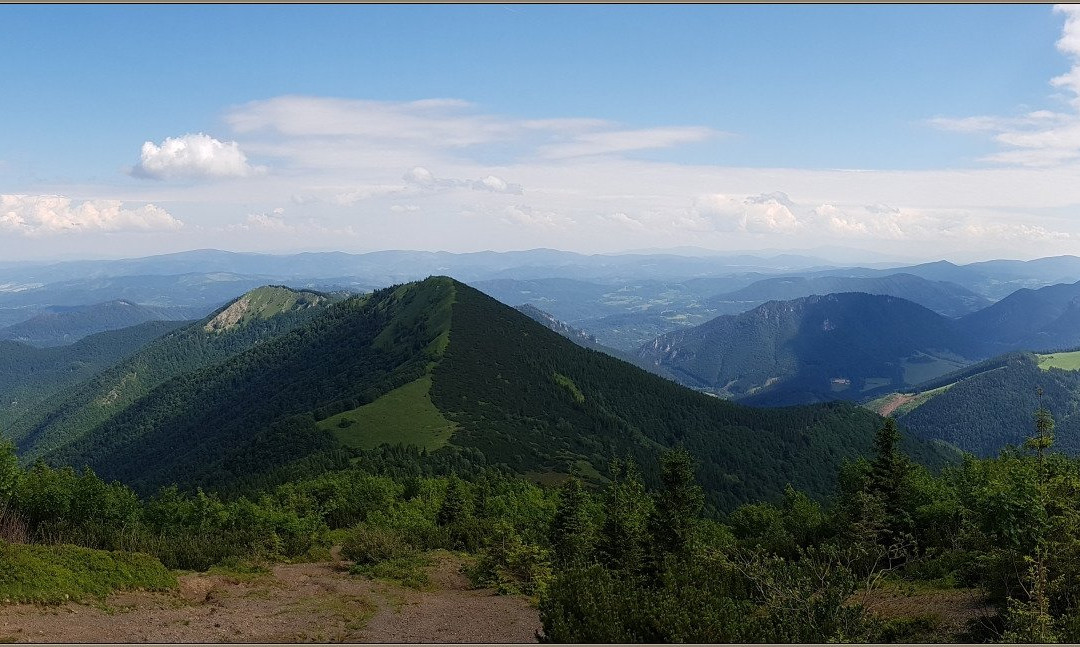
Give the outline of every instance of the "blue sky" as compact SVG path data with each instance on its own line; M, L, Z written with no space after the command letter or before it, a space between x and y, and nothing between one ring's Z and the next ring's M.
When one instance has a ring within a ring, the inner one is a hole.
M592 252L648 246L695 244L721 249L841 244L894 253L917 246L926 253L978 257L1000 251L1068 253L1076 243L1077 191L1060 186L1079 179L1077 82L1050 82L1080 66L1080 48L1067 36L1080 15L1042 6L636 6L119 6L0 6L5 32L0 155L0 256L127 255L207 246L254 250L419 248L461 251L549 246Z

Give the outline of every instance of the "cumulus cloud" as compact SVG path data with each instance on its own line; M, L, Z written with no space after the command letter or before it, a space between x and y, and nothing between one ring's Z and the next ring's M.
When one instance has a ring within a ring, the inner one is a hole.
M125 207L120 200L88 200L77 204L67 197L55 195L29 195L5 194L0 196L0 231L35 236L80 232L170 231L179 229L184 225L164 209L154 204L146 204L133 208Z
M510 183L500 177L492 175L488 175L471 183L471 187L475 190L514 195L520 195L524 193L523 187L519 184Z
M635 231L643 231L647 229L645 223L622 212L615 212L601 217L607 221Z
M939 117L929 121L932 125L950 132L988 134L1003 150L981 158L982 161L1013 166L1047 167L1080 161L1080 5L1058 5L1053 9L1066 17L1062 35L1057 44L1057 49L1070 60L1071 66L1066 73L1050 80L1051 85L1064 91L1074 111L1058 112L1047 110L1032 111L1017 117L981 116L958 118Z
M246 177L264 172L264 168L250 165L245 154L235 141L224 142L202 133L167 138L159 145L149 141L143 143L139 163L130 171L134 176L160 180L183 179L212 179Z
M424 187L435 186L436 180L431 171L423 167L418 166L411 169L404 174L403 179L409 183Z
M719 193L700 196L696 199L693 210L696 214L712 221L716 229L723 231L737 231L751 233L768 233L789 235L797 232L802 225L793 211L794 206L787 195L778 192L744 197L736 197Z
M411 213L420 211L420 206L413 204L395 204L390 206L390 211L394 213Z

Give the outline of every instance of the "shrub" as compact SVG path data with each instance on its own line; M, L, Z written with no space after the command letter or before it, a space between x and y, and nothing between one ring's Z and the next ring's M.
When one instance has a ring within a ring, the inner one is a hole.
M145 554L101 551L66 545L56 546L22 545L0 543L0 562L4 566L0 571L0 600L15 602L31 602L56 604L90 597L103 598L114 591L138 589L153 590L169 590L177 587L176 577L155 558Z
M415 553L415 549L407 544L400 533L392 529L364 524L360 524L349 533L342 546L342 555L360 565L370 565L397 558L409 556Z

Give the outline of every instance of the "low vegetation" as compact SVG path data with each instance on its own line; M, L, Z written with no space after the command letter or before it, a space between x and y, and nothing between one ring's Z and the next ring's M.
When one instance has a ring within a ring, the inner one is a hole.
M374 454L352 467L278 486L251 500L167 489L145 500L120 484L106 484L91 473L38 465L19 469L10 447L0 454L0 496L7 519L18 519L31 545L4 544L3 562L21 565L23 575L3 580L13 599L48 601L104 594L115 588L168 588L174 581L163 567L207 569L258 578L265 560L304 560L339 540L356 576L385 579L418 589L429 588L433 550L471 553L469 576L475 585L536 598L547 642L807 642L903 640L1032 641L1080 639L1077 534L1080 530L1080 461L1052 453L1054 419L1041 410L1028 445L988 459L969 459L936 475L912 462L900 449L900 432L889 419L877 433L871 458L845 462L834 494L822 503L791 487L774 500L742 505L725 515L707 509L694 458L683 449L664 453L653 488L633 460L614 460L606 484L593 487L572 476L556 487L540 487L501 469L445 465L443 475L433 474L423 454L410 449ZM903 594L934 598L948 616L950 601L976 606L978 621L959 622L913 604L910 611L888 612ZM74 572L81 564L94 575Z
M114 591L139 589L157 591L174 589L177 585L176 577L156 559L144 554L95 550L68 545L21 545L0 541L0 601L8 603L28 602L54 604L91 598L103 598Z

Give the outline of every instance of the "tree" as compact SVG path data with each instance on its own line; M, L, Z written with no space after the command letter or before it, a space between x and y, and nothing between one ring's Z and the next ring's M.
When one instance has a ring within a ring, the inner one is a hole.
M570 477L559 487L558 502L551 525L550 537L553 551L553 559L556 565L564 568L588 562L591 555L594 538L588 507L589 497L578 478Z
M875 456L871 463L868 485L869 492L880 500L884 515L882 528L879 534L879 540L885 547L901 547L913 544L913 520L907 509L907 482L912 470L910 459L898 448L901 436L894 419L888 417L875 436L874 442Z
M1028 579L1031 583L1028 593L1029 601L1011 600L1005 618L1008 629L1004 637L1011 642L1057 642L1057 637L1053 629L1053 618L1050 612L1047 565L1048 542L1045 534L1040 533L1033 549L1034 555L1026 558L1029 563ZM1046 466L1046 451L1053 445L1055 421L1049 411L1041 406L1035 411L1035 434L1026 440L1025 447L1036 451L1037 461L1036 484L1039 505L1046 514L1049 500L1048 493L1048 478ZM1039 398L1043 394L1040 387Z
M448 480L445 495L436 516L436 521L438 525L443 527L460 525L468 520L470 516L470 502L466 484L454 474Z
M6 505L11 499L15 491L16 482L20 474L19 468L14 446L10 441L0 440L0 511L2 511Z
M601 559L609 568L622 569L639 569L644 559L647 539L647 523L652 507L637 465L631 460L614 459L611 465L611 480L605 493L605 517L598 541L598 552Z
M661 458L660 490L654 497L654 508L649 521L649 529L654 559L662 560L666 554L684 554L691 546L696 525L704 504L703 489L696 483L694 458L683 447L665 453Z

